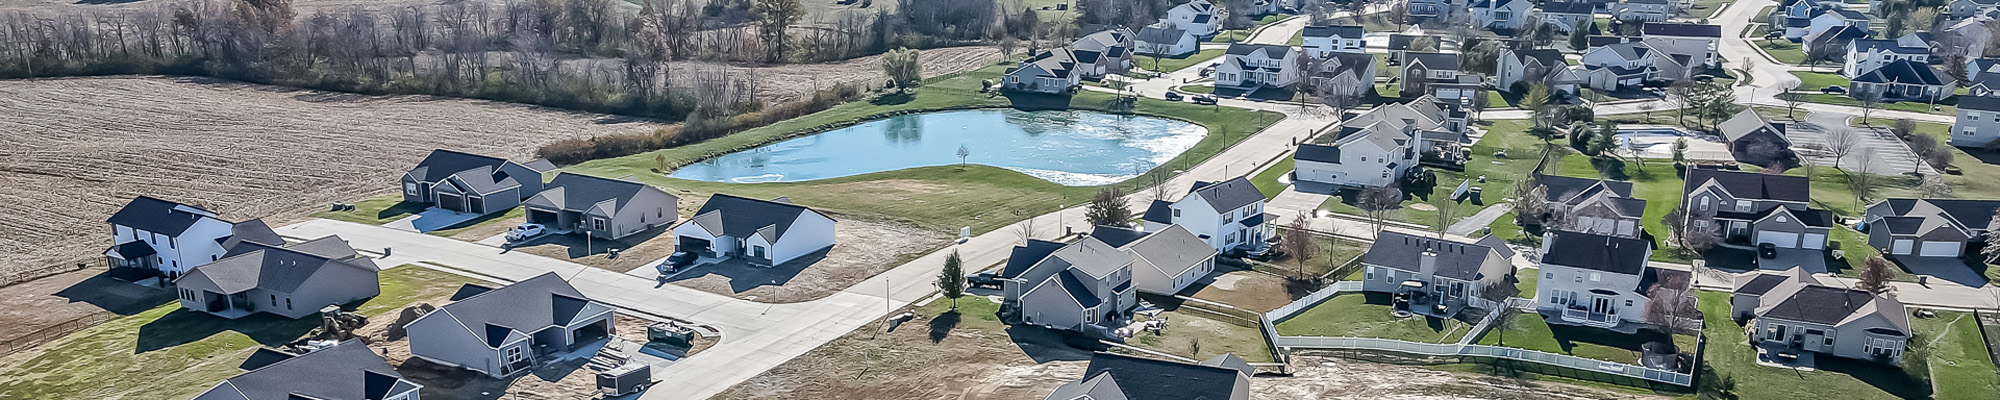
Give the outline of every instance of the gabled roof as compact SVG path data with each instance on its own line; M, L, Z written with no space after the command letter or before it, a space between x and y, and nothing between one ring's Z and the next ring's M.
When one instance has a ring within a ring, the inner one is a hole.
M1161 400L1229 400L1236 399L1237 385L1248 383L1247 378L1234 369L1156 360L1106 353L1095 353L1086 369L1085 376L1108 374L1118 382L1126 397L1130 399Z
M1877 39L1857 39L1850 43L1849 51L1853 53L1867 52L1873 50L1905 55L1929 55L1931 50L1927 47L1920 47L1906 46L1899 40Z
M1546 1L1541 4L1539 8L1545 13L1554 14L1590 14L1594 13L1595 5L1585 1L1568 2L1564 1Z
M1623 43L1615 43L1600 47L1612 52L1623 60L1640 60L1645 58L1653 49L1649 46L1641 42L1627 42Z
M1320 145L1308 143L1301 143L1294 154L1295 160L1329 163L1336 164L1340 164L1340 149L1337 147Z
M1717 25L1676 23L1661 23L1645 23L1642 27L1642 35L1647 36L1653 36L1657 35L1668 36L1701 37L1721 38L1721 27Z
M1922 85L1942 85L1952 82L1943 74L1936 71L1934 67L1907 59L1899 59L1885 64L1873 70L1863 73L1853 79L1854 82L1873 83L1892 83Z
M1832 28L1818 31L1805 36L1804 41L1818 45L1837 45L1854 40L1868 37L1871 33L1866 30L1849 25L1841 25Z
M767 242L777 243L800 217L809 212L819 214L829 219L833 218L812 209L785 201L759 200L718 193L711 196L687 223L694 223L712 234L740 238L762 235Z
M1812 323L1837 327L1875 315L1879 315L1889 322L1890 326L1906 337L1910 334L1910 326L1904 306L1894 299L1842 286L1832 286L1824 284L1797 266L1782 274L1785 278L1763 294L1754 312L1758 317Z
M1830 227L1836 222L1831 211L1815 209L1796 204L1769 208L1754 218L1760 220L1781 212L1792 216L1803 225L1810 227L1818 227L1823 228Z
M1092 228L1089 236L1114 247L1123 247L1148 236L1149 232L1137 229L1112 226L1104 226L1100 225Z
M1652 245L1650 241L1569 231L1552 230L1547 233L1547 250L1542 259L1543 264L1631 275L1639 275L1647 268L1648 252Z
M1108 49L1122 47L1130 43L1132 35L1130 31L1121 27L1122 28L1106 29L1078 38L1077 42L1094 41L1102 47ZM1110 56L1116 57L1117 53Z
M284 246L287 242L259 218L233 224L231 228L231 236L217 239L225 250L232 249L246 243L258 244L268 246Z
M1969 229L1984 229L1991 224L1996 214L1996 210L2000 210L2000 200L1946 199L1926 199L1893 198L1884 200L1877 204L1887 204L1894 216L1948 219L1952 222Z
M1758 273L1738 275L1734 280L1734 293L1761 296L1788 278L1786 275Z
M1232 353L1225 353L1200 362L1199 365L1232 369L1237 371L1244 376L1250 376L1255 375L1255 368L1242 358Z
M1849 20L1860 20L1865 21L1870 19L1865 13L1843 7L1835 7L1833 8L1827 9L1827 13Z
M1205 185L1198 184L1191 190L1190 195L1200 196L1214 210L1220 212L1226 212L1240 208L1247 205L1265 200L1264 194L1245 178L1240 176L1229 180Z
M345 241L336 236L329 236L285 247L267 246L253 243L231 249L231 255L209 263L195 267L175 281L200 279L211 282L225 294L241 293L255 288L282 293L295 293L305 282L324 268L353 268L371 272L380 271L372 260L358 255Z
M1169 224L1173 223L1171 205L1174 203L1162 200L1154 200L1145 211L1142 217L1142 221L1164 224Z
M1784 145L1790 143L1786 135L1785 125L1772 123L1767 119L1758 114L1754 109L1747 108L1717 126L1726 140L1733 143L1753 134L1769 133L1784 141Z
M437 182L455 174L483 167L489 175L508 162L506 159L442 149L435 149L408 172L411 177L421 182Z
M1587 196L1598 191L1608 190L1620 197L1630 197L1633 186L1632 182L1570 177L1556 175L1534 174L1536 183L1547 188L1547 201L1566 203L1573 199L1583 196Z
M210 397L206 394L197 398L240 398L248 400L299 400L303 399L352 400L377 400L417 391L422 386L406 379L364 343L358 340L348 340L332 347L273 362L224 381L208 391L223 397Z
M1803 176L1775 175L1737 171L1732 171L1704 168L1691 168L1686 173L1684 195L1712 181L1734 198L1786 201L1803 203L1809 201L1810 182Z
M1413 40L1421 36L1417 35L1395 34L1390 34L1386 47L1390 50L1407 50L1410 46Z
M1996 111L2000 111L2000 97L1982 96L1961 96L1959 99L1958 108L1962 110ZM2000 74L1982 74L1979 80L1984 81L1984 80L2000 78ZM2000 89L1999 86L1993 89Z
M204 218L216 218L216 214L202 207L183 204L146 196L138 196L108 218L107 222L113 224L154 233L164 234L170 236L178 236Z
M1225 54L1236 56L1247 56L1261 53L1261 56L1270 59L1281 59L1286 57L1292 49L1292 46L1278 45L1239 43L1230 44Z
M1035 264L1048 257L1057 250L1065 246L1063 243L1033 239L1029 239L1023 246L1014 246L1006 263L998 277L1005 279L1011 279L1019 276Z
M1433 257L1434 275L1464 281L1475 281L1484 278L1480 273L1487 260L1500 258L1496 251L1483 245L1423 237L1392 231L1382 231L1362 258L1362 263L1411 272L1420 272L1426 256Z
M1062 384L1044 399L1046 400L1133 400L1125 396L1123 390L1110 374L1099 374L1092 376L1088 376L1083 380Z
M1348 73L1361 82L1373 82L1375 76L1367 69L1373 66L1376 60L1372 54L1362 53L1335 52L1327 55L1326 59L1329 61L1330 68L1323 72L1324 76L1331 77L1338 77Z
M421 318L453 318L466 327L484 346L495 347L506 342L505 338L517 335L529 335L552 326L566 326L611 310L608 306L592 301L555 273L551 272L482 293L446 305Z
M1044 49L1031 58L1021 62L1014 70L1019 70L1027 66L1032 65L1046 72L1048 76L1059 78L1067 78L1074 67L1078 62L1073 53L1067 48ZM1009 73L1014 72L1010 69Z
M640 192L651 188L641 183L630 181L597 177L586 175L562 172L549 182L544 190L530 198L524 204L573 212L586 213L603 204L608 205L608 209L602 210L607 214L612 213L630 203Z
M1567 60L1560 51L1553 49L1535 49L1531 50L1507 50L1506 53L1512 55L1519 62L1523 65L1527 65L1532 62L1549 67L1557 67L1569 65Z
M1180 225L1172 225L1153 233L1142 236L1119 246L1162 270L1165 276L1186 276L1188 271L1208 260L1212 260L1218 251Z
M1163 22L1145 26L1136 35L1136 41L1157 44L1170 44L1177 43L1189 35L1186 31L1171 23L1163 21Z
M1459 69L1459 55L1454 53L1409 52L1405 54L1405 69L1418 65L1422 65L1426 68L1433 70L1448 70L1455 71Z
M1349 39L1359 39L1363 37L1365 31L1362 26L1344 25L1309 25L1303 28L1302 33L1304 37L1320 38L1327 37L1339 37Z

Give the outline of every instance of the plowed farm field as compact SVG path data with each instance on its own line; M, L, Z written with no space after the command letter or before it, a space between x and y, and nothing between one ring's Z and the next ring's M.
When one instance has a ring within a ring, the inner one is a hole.
M293 89L200 78L170 77L105 77L0 81L0 183L0 268L0 274L44 268L100 255L111 239L104 220L133 196L146 195L208 207L231 220L296 217L343 202L392 191L402 172L434 148L444 148L525 160L539 144L558 139L628 132L648 132L662 125L653 121L484 101L417 96L369 96Z

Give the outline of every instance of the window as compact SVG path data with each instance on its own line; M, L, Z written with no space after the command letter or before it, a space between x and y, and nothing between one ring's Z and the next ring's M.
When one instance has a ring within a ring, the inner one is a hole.
M292 299L288 297L288 298L285 299L285 306L287 310L292 310Z
M505 358L506 362L511 363L522 361L524 357L521 346L509 347L505 352Z
M1708 221L1704 219L1698 219L1694 221L1692 225L1698 228L1708 228Z
M601 218L593 218L592 223L593 221L593 229L598 230L605 230L605 220Z
M1601 273L1594 272L1590 274L1590 280L1593 282L1597 282L1601 280Z
M1545 272L1545 277L1542 279L1549 280L1553 280L1555 275L1551 272Z
M403 185L406 195L413 196L419 196L419 188L417 184L410 182L405 182Z
M1710 209L1711 205L1711 198L1704 196L1700 198L1699 205L1699 209L1704 211Z
M1374 267L1371 266L1364 269L1364 280L1370 280L1374 279L1375 271Z
M1629 300L1625 300L1624 305L1627 307L1631 307L1634 305L1634 301L1627 299Z
M270 301L271 305L275 307L277 304L277 299L274 293L273 295L270 295Z
M1748 200L1742 200L1740 199L1736 201L1736 207L1735 207L1738 212L1749 212L1752 206L1752 202Z
M1575 283L1579 283L1583 282L1583 274L1579 274L1574 276L1573 282Z

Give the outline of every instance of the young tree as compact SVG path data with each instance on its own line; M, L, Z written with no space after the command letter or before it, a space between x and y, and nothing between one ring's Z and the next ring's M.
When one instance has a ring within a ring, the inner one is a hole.
M1681 164L1686 162L1686 154L1689 148L1689 144L1686 138L1678 138L1675 142L1672 148L1672 158L1675 164Z
M1848 127L1835 127L1826 134L1826 150L1833 156L1835 169L1841 169L1843 160L1861 147L1861 138L1855 129ZM1865 164L1861 170L1866 171ZM1842 168L1843 174L1847 173Z
M1499 344L1505 345L1504 339L1506 332L1521 330L1521 325L1516 317L1519 311L1513 307L1504 307L1489 312L1501 313L1491 322L1490 331L1496 334ZM1482 297L1490 301L1504 304L1508 293L1517 293L1520 289L1503 281L1487 283L1481 290Z
M1400 190L1389 185L1371 186L1362 189L1357 196L1355 207L1360 208L1369 219L1377 233L1381 232L1385 225L1389 213L1401 207L1404 196Z
M1891 132L1899 139L1911 137L1914 133L1916 128L1916 122L1906 118L1896 120L1891 126Z
M1588 49L1588 44L1589 30L1595 27L1595 22L1591 21L1590 25L1582 28L1572 30L1568 39L1568 44L1570 48L1581 51Z
M1807 98L1807 94L1795 91L1801 82L1788 82L1781 93L1775 96L1785 104L1787 111L1787 117L1791 119L1796 120L1795 114L1798 108Z
M1860 173L1846 173L1849 185L1849 190L1855 197L1855 207L1861 207L1870 200L1878 189L1880 183L1877 175L1863 171L1856 171ZM1871 165L1876 161L1875 152L1865 149L1855 156L1859 165Z
M799 0L755 0L752 11L756 18L759 37L766 47L767 53L766 58L767 62L777 62L782 61L786 50L787 28L804 16L805 12Z
M1647 294L1647 304L1645 315L1647 322L1664 329L1671 333L1683 333L1696 331L1701 328L1700 315L1693 298L1689 292L1690 287L1690 274L1665 274L1664 278L1654 284Z
M1307 274L1303 271L1303 266L1318 254L1309 231L1310 225L1310 213L1302 210L1298 212L1292 220L1284 226L1280 234L1279 249L1285 253L1294 261L1296 268L1294 279L1303 280L1307 278Z
M1545 83L1537 82L1532 85L1530 89L1519 101L1520 107L1529 111L1532 127L1547 127L1549 89ZM1549 141L1545 137L1544 142Z
M1856 91L1851 94L1853 98L1859 101L1862 108L1862 116L1864 121L1872 120L1872 112L1882 105L1882 96L1880 92L1874 91Z
M895 84L899 93L915 87L921 84L921 64L919 60L919 50L899 48L885 53L881 56L883 70Z
M1884 257L1877 255L1866 260L1864 269L1861 273L1855 286L1856 289L1877 294L1883 293L1893 289L1888 283L1894 278L1893 263Z
M1676 105L1675 111L1678 125L1686 126L1686 115L1695 108L1698 94L1692 82L1683 80L1674 82L1665 89L1665 96L1668 101Z
M963 296L966 285L966 280L962 266L962 260L957 250L955 250L947 256L939 277L938 284L943 296L952 300L952 310L956 311L958 307L958 299Z
M967 158L971 155L971 151L969 149L966 145L962 145L957 148L956 154L961 160L961 169L966 163Z
M1404 24L1409 22L1409 12L1407 0L1392 0L1384 14L1389 21L1396 23L1398 31L1402 30ZM1413 41L1411 50L1416 51L1431 51L1429 50L1416 50ZM1354 14L1356 18L1360 18L1360 12L1357 10ZM1366 4L1357 0L1355 3Z
M1942 176L1933 174L1923 177L1916 189L1920 198L1931 199L1950 198L1953 193L1952 187L1944 180Z
M1446 199L1446 201L1441 202L1436 205L1437 209L1433 216L1433 220L1432 229L1438 239L1444 239L1447 231L1457 218L1456 212L1458 207L1458 202L1451 199Z
M1916 163L1913 167L1913 173L1921 173L1924 164L1934 158L1937 154L1945 151L1940 149L1938 141L1933 137L1925 135L1909 135L1905 140L1912 151L1922 162Z
M1720 243L1721 239L1713 219L1714 211L1692 211L1682 204L1668 212L1662 221L1667 226L1672 242L1689 253L1693 257L1699 258L1715 244Z
M1123 198L1124 194L1121 190L1115 187L1105 187L1096 194L1087 206L1086 215L1087 220L1094 226L1112 226L1123 227L1131 220L1133 215Z

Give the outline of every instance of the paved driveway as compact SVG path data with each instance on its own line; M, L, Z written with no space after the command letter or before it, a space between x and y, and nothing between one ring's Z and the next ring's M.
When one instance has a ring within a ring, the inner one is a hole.
M1908 147L1884 127L1848 127L1848 120L1851 116L1845 113L1823 112L1814 111L1808 114L1806 120L1793 124L1787 131L1787 135L1793 142L1794 149L1808 162L1820 166L1834 166L1834 157L1828 149L1828 135L1840 129L1852 129L1858 141L1856 149L1840 160L1840 168L1852 171L1865 171L1876 174L1893 175L1917 171L1920 163L1917 157ZM1927 174L1936 172L1926 165L1920 170ZM1873 159L1864 160L1863 153L1873 153Z

